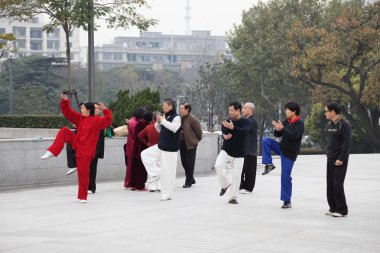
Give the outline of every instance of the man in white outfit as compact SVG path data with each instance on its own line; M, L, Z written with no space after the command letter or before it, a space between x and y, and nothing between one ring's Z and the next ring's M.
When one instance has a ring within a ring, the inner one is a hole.
M230 119L226 119L222 121L223 146L216 160L215 167L221 188L220 196L224 195L228 188L231 188L228 203L233 204L238 204L237 200L238 196L241 179L241 175L243 167L245 150L245 142L248 129L249 123L246 119L242 118L241 113L242 107L239 102L232 102L229 106L229 111ZM232 181L227 176L227 171L230 167L232 171Z
M169 98L164 100L162 107L164 114L164 116L157 115L155 127L160 134L158 145L156 145L144 150L141 154L142 161L148 173L148 184L151 185L160 179L161 187L161 201L170 200L172 196L175 185L176 173L179 145L179 139L181 123L180 117L175 110L176 107L175 100Z

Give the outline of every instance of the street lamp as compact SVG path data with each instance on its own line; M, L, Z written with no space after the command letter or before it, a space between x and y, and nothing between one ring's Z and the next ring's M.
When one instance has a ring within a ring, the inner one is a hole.
M14 58L13 54L10 54L8 60L9 58L10 64L10 69L9 67L10 75L9 92L9 114L13 114L13 62Z

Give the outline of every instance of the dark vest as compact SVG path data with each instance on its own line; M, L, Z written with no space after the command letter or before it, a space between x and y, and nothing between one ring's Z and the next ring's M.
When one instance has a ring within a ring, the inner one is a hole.
M177 152L179 149L179 138L181 130L181 128L178 129L176 133L174 133L168 129L163 125L161 125L160 137L159 138L158 146L161 150L169 152ZM175 111L174 113L170 113L166 118L167 121L172 122L174 118L178 116L178 115Z

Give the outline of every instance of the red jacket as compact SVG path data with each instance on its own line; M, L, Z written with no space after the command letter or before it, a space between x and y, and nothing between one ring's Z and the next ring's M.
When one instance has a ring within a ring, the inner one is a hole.
M143 143L149 147L158 144L159 137L159 133L156 129L155 127L155 123L151 123L151 124L145 127L138 135L139 140Z
M70 100L61 100L60 104L61 110L66 119L68 119L71 123L75 124L77 128L77 132L76 137L72 145L73 148L76 149L76 157L90 157L91 159L94 157L95 151L97 144L100 130L107 128L112 122L112 112L108 109L103 110L104 116L92 116L84 117L79 113L72 109L70 105Z

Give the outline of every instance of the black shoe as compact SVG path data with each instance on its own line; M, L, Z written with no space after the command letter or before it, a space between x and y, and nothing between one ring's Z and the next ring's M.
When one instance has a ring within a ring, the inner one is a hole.
M220 192L220 196L223 196L227 190L231 185L231 184L226 188L222 188Z
M185 184L184 183L183 188L191 188L191 185L187 185Z
M262 175L266 175L267 174L271 171L276 168L273 164L267 164L266 166L265 164L265 169L263 173L262 174Z
M231 204L238 204L238 201L235 199L231 199L231 201L230 199L228 203Z
M194 178L192 180L192 184L196 184L196 182Z
M291 207L291 202L285 201L281 208L286 209L287 208L291 208L292 206Z

